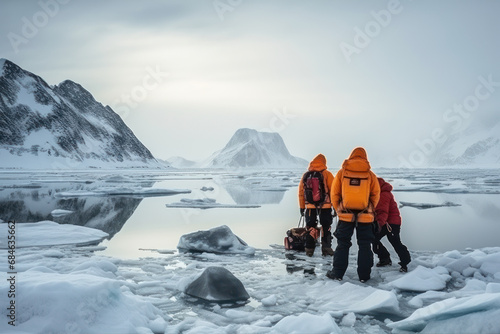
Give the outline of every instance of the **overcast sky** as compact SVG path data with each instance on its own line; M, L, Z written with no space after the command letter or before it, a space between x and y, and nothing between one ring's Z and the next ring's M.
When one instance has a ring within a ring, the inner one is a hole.
M101 103L112 107L157 158L166 158L179 155L192 160L201 160L223 147L238 128L246 127L279 132L292 154L309 160L318 153L325 153L330 168L337 169L354 146L365 146L373 166L395 166L421 143L431 140L435 129L447 129L461 118L491 124L499 121L500 83L500 1L417 1L303 1L241 0L177 1L1 0L0 5L0 56L42 77L52 86L68 78L82 85ZM465 102L472 103L471 112L461 114L447 110Z

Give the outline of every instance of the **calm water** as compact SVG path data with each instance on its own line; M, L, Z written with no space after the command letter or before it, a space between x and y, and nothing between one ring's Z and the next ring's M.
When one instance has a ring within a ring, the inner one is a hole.
M299 214L297 202L297 184L302 172L246 173L237 174L223 173L157 173L145 172L123 173L119 176L108 173L17 173L5 172L0 174L0 219L27 222L46 220L82 225L101 229L110 234L110 238L101 244L107 247L102 254L123 258L133 258L161 255L149 249L166 251L175 249L181 235L225 224L250 245L257 248L268 248L273 244L282 245L286 230L297 225ZM456 171L449 175L442 171L435 173L416 171L410 174L384 170L379 173L392 183L398 191L394 193L398 201L421 203L437 203L451 202L461 205L454 207L441 207L423 210L406 206L401 209L403 219L402 240L412 250L429 250L444 251L458 249L499 246L500 224L500 200L498 171L481 171L479 177L477 171ZM58 197L58 193L137 187L172 188L190 189L193 193L158 197L124 196L77 196ZM262 205L258 208L217 208L211 209L167 208L166 204L178 202L183 198L199 199L212 198L221 204ZM55 209L66 209L74 212L64 217L52 217L51 212ZM213 187L213 191L201 191L201 187Z

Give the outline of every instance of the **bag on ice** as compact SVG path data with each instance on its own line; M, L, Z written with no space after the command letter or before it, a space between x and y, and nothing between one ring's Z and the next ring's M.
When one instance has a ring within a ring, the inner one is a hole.
M315 228L311 228L311 231L316 232L311 234L308 228L306 228L303 215L299 220L298 227L287 230L286 235L284 239L284 245L286 250L304 251L305 249L306 236L310 234L314 239L317 239L319 235L319 231Z

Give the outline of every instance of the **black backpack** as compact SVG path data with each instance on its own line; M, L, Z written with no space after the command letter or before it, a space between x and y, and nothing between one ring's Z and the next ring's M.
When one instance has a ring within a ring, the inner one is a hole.
M323 173L319 171L309 171L304 174L302 181L303 181L304 197L307 203L315 205L317 207L319 207L325 202L327 194L327 190L325 188Z

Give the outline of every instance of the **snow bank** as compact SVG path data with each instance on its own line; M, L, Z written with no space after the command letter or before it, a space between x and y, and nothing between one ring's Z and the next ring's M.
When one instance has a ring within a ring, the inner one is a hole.
M398 279L395 280L389 283L389 285L400 290L409 291L422 292L430 290L441 290L445 288L447 283L451 278L446 268L440 266L430 269L419 265L417 268Z
M46 246L61 245L85 245L98 243L109 235L102 231L96 229L74 225L64 224L60 224L50 221L42 221L35 223L16 223L15 227L16 231L16 247ZM7 248L6 239L7 241L7 226L4 224L0 224L0 249Z
M158 309L151 304L132 294L126 287L122 287L118 281L93 275L73 273L69 274L62 274L32 270L17 274L16 288L19 292L16 296L16 331L30 333L130 333L153 333L152 328L163 332L166 327L166 323ZM7 324L7 309L2 307L0 312L4 321L0 321L0 332L5 333L9 332L14 328ZM0 280L0 292L1 296L7 296L10 284L7 280Z
M181 236L177 248L181 250L193 252L227 253L232 254L239 253L252 255L255 253L255 249L251 247L245 242L233 233L229 227L225 225L208 230L195 232Z

